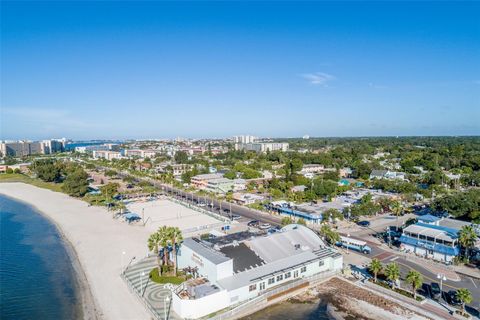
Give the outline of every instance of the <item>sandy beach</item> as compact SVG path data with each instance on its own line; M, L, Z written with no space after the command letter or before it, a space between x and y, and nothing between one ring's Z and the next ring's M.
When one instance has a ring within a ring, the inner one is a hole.
M134 256L141 258L147 254L146 241L151 231L141 227L129 225L120 221L112 219L112 215L103 208L97 207L90 207L86 203L63 194L21 183L0 183L0 193L15 199L23 201L33 206L54 222L72 246L73 250L72 255L76 255L80 266L76 266L74 260L74 267L77 271L82 293L82 302L86 304L84 315L86 319L150 319L151 317L138 299L130 292L120 276L122 262L125 266ZM89 290L92 295L88 294Z

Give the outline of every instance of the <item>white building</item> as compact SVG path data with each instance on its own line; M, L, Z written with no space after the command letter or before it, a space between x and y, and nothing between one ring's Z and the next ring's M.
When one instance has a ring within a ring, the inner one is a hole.
M281 151L285 152L288 151L289 145L288 143L283 143L263 142L257 142L253 143L244 143L236 144L235 146L236 150L254 151L257 152L264 153L268 151Z
M257 236L249 232L238 233L205 241L193 238L187 238L182 244L178 253L178 268L194 268L199 278L190 280L183 284L181 288L172 293L172 309L183 318L195 319L232 306L239 305L243 302L261 295L273 288L281 290L288 284L297 282L304 278L315 276L331 271L335 272L341 270L343 263L343 256L332 248L326 247L321 239L311 230L301 225L287 225L280 232L265 236Z
M114 151L98 150L94 150L93 153L93 158L96 159L100 159L102 158L108 160L118 159L122 158L122 156L120 152Z
M256 142L258 139L257 137L248 135L242 135L238 136L234 136L233 139L235 144L239 144L252 143Z

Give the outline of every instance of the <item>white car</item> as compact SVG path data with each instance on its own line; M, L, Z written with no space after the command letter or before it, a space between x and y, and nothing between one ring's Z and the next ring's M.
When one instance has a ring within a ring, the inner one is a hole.
M198 203L198 206L200 207L204 207L207 205L204 203Z
M260 225L259 228L264 230L267 229L271 228L271 225L268 223L264 223Z

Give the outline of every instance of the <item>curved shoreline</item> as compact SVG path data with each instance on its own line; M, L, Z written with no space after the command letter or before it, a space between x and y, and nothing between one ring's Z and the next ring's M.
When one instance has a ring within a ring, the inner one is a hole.
M98 304L95 299L91 291L90 285L86 276L74 247L67 237L59 224L36 206L35 205L21 199L10 196L2 193L3 196L17 202L19 202L34 209L33 211L39 214L50 223L52 224L60 236L62 244L66 251L74 273L74 283L78 300L81 305L81 319L88 320L101 320Z
M124 263L135 257L143 257L147 251L146 243L150 233L148 229L142 228L134 228L121 221L113 219L111 214L105 208L88 206L86 202L61 193L17 182L0 183L0 194L26 203L47 218L56 227L63 240L75 272L80 296L77 308L85 307L77 312L83 311L83 318L92 320L149 319L148 309L133 295L120 275Z

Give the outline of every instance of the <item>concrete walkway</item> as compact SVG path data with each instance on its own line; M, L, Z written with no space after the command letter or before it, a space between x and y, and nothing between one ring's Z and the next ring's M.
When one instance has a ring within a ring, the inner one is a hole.
M182 319L172 311L170 307L171 297L171 291L167 286L158 284L151 281L149 277L149 274L152 269L156 267L156 257L148 257L135 264L128 267L124 273L124 278L132 291L141 299L145 306L155 318L160 320L173 319Z

